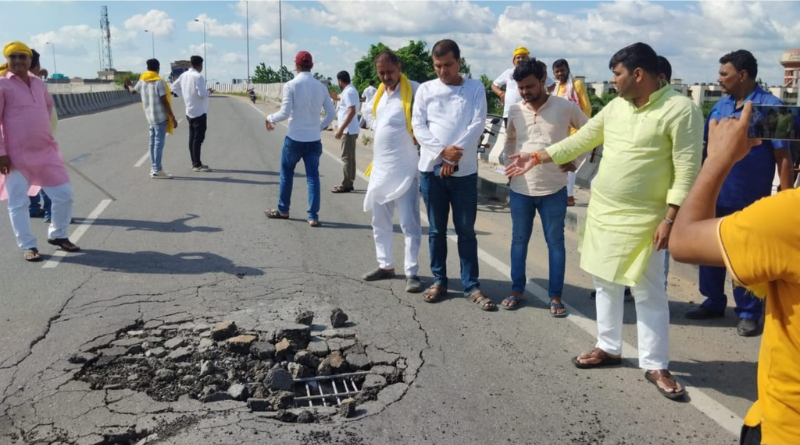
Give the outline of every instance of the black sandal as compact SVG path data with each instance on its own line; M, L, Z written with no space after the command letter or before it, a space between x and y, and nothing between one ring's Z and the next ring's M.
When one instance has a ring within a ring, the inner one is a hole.
M48 239L47 243L58 247L62 250L68 252L77 252L81 249L67 238L60 238L58 239Z
M447 289L443 286L439 284L432 284L423 294L423 301L430 303L435 303L441 300L443 296L447 294Z
M289 219L290 215L288 214L282 214L279 210L273 209L265 211L265 216L266 214L267 218L274 219Z

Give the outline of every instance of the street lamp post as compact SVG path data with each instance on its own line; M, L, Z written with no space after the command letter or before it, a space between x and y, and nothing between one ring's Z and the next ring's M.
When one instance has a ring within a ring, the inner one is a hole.
M280 52L280 68L279 70L281 82L282 84L284 80L283 77L283 55L282 48L283 50L282 41L282 9L281 4L282 4L281 0L278 1L279 7L279 30Z
M55 52L55 44L51 42L46 42L46 45L51 45L53 58L54 65L53 70L54 68L54 72L53 74L57 73L56 59Z
M152 47L152 58L155 59L154 40L154 34L153 32L148 30L144 30L145 33L149 33L151 35Z
M203 61L204 67L204 78L207 82L207 80L208 67L206 49L207 51L206 44L206 22L202 20L196 19L193 21L203 23L204 31L204 63Z
M250 61L249 38L249 2L246 1L246 29L247 51L247 77L246 75L247 88L249 88L250 80Z

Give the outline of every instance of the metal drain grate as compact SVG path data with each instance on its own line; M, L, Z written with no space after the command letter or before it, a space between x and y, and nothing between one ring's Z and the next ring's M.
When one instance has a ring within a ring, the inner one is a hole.
M361 372L296 379L294 380L295 398L295 405L299 407L328 406L339 406L343 400L357 395L361 391L355 382L355 378L369 374L369 371L361 371Z

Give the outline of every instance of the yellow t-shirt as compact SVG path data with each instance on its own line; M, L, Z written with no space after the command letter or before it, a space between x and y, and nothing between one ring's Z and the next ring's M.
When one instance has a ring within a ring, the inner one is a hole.
M719 224L719 243L728 270L736 282L752 289L758 285L766 291L766 302L764 328L758 366L758 398L749 411L744 421L747 426L761 425L763 443L769 445L798 445L800 439L800 189L791 189L761 200L743 210L725 218Z

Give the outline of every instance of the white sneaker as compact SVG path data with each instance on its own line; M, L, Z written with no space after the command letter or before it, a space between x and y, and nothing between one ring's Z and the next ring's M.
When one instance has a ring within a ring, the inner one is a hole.
M151 173L151 178L154 179L173 179L172 175L169 174L162 170L160 171Z

